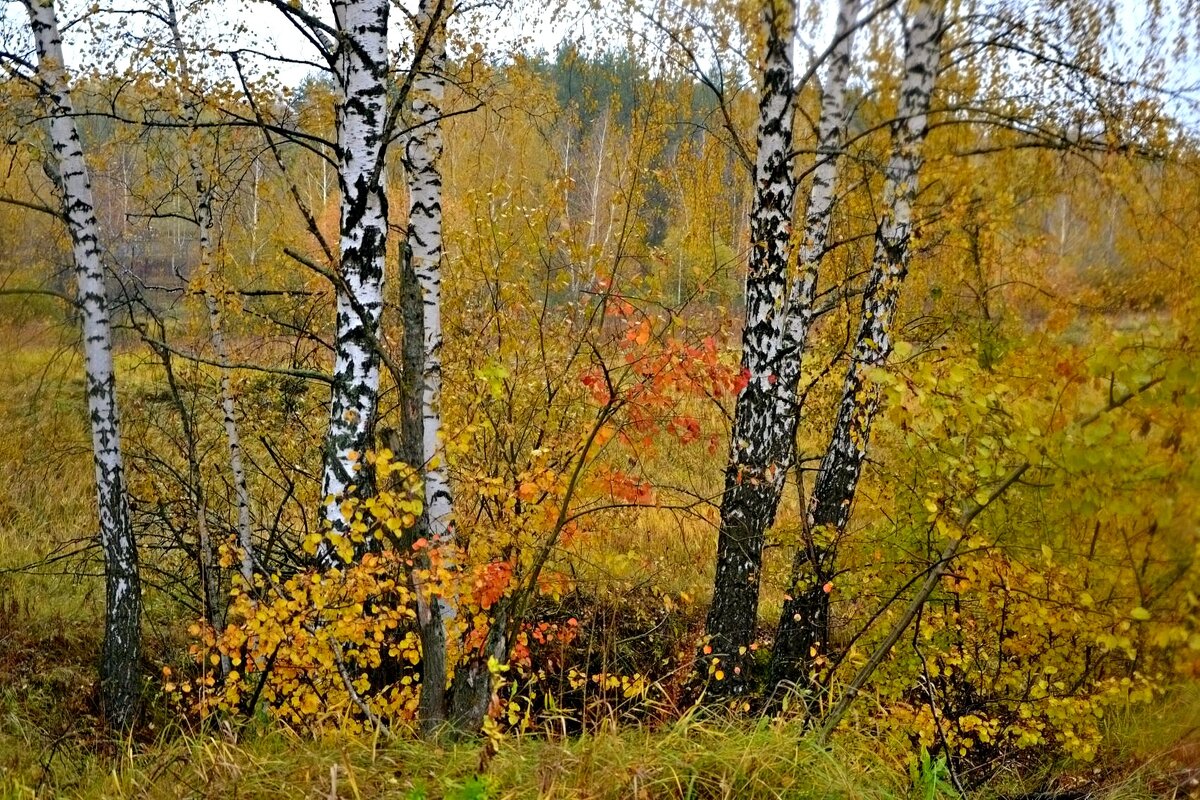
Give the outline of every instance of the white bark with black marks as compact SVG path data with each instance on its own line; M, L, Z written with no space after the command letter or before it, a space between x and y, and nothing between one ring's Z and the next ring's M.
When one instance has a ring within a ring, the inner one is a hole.
M427 36L428 46L424 61L418 65L413 84L412 108L415 128L407 140L406 161L409 172L410 204L408 238L412 267L420 286L423 305L423 341L422 400L425 509L431 541L441 544L449 542L451 536L453 506L442 439L441 406L442 378L441 355L443 336L441 317L442 213L442 182L440 164L443 147L441 120L445 90L446 63L443 0L421 0L417 17L419 30Z
M82 322L87 402L92 435L99 518L99 537L105 561L106 599L105 628L101 662L101 696L104 715L112 726L126 729L135 719L140 691L139 682L141 590L137 553L124 481L109 311L92 190L74 115L58 24L52 0L23 0L28 13L38 56L38 75L44 100L49 107L51 147L58 171L65 216L71 235L78 295L76 301Z
M904 70L896 120L892 127L893 151L885 172L883 215L877 227L872 265L864 295L861 320L851 355L833 432L819 469L808 507L808 527L815 539L796 555L790 589L779 624L772 666L772 682L810 680L816 659L823 657L828 649L830 594L825 585L836 572L837 541L846 529L867 449L872 423L880 401L879 387L868 378L869 369L883 365L892 349L892 322L909 263L912 214L922 160L921 151L928 127L928 112L940 62L943 14L939 3L920 3L907 21ZM816 703L818 691L811 693L810 700Z
M325 516L335 533L347 534L350 526L341 509L342 501L371 492L365 454L371 447L379 384L379 354L376 348L381 313L387 226L387 204L382 177L385 146L388 54L387 33L389 3L385 0L336 0L332 3L338 35L335 77L340 95L336 116L338 176L342 197L340 224L340 263L337 268L335 357L322 486ZM323 566L334 566L340 560L333 549L325 546L317 553Z
M716 658L736 658L751 641L757 620L758 577L765 533L774 520L788 470L794 462L794 441L800 413L797 392L804 345L815 314L814 303L820 262L826 249L837 184L837 161L844 146L846 120L845 97L860 0L841 0L823 93L818 128L817 159L805 217L804 239L799 244L799 270L782 302L786 282L791 212L795 189L793 179L786 218L771 211L772 193L762 191L768 184L758 177L752 221L753 243L751 279L747 284L747 317L744 332L744 362L751 379L736 408L730 466L722 507L722 533L718 548L718 576L708 628ZM790 120L783 137L760 136L757 175L771 164L787 169L790 181L793 167L784 155L792 151ZM770 224L781 238L772 243L762 237L764 215L770 215ZM765 280L756 281L755 258L770 259L772 267L758 272ZM764 75L764 104L774 77ZM779 71L779 62L768 57L767 69ZM779 34L770 48L783 46ZM739 663L725 673L742 670ZM745 484L749 475L755 476L748 488ZM768 109L771 114L779 113L779 106Z
M448 476L441 417L442 368L441 273L443 254L442 179L440 170L443 147L441 120L444 110L446 72L445 25L448 9L445 0L421 0L416 17L417 35L427 43L423 59L415 67L411 105L414 128L406 141L405 154L410 200L406 251L411 269L405 278L416 282L415 293L404 292L412 305L421 304L405 315L406 343L412 335L414 346L404 368L415 372L407 384L409 406L420 414L409 435L420 437L419 460L424 486L424 509L415 534L447 553L453 546L453 501ZM445 617L452 611L447 599L425 594L417 599L423 651L421 713L424 728L431 733L446 722L446 640ZM459 681L470 670L468 665L459 671Z
M704 665L717 658L726 680L714 689L739 691L746 676L743 668L757 619L762 551L766 529L772 525L792 453L788 423L776 411L778 365L785 312L787 271L791 247L791 226L796 186L791 163L795 90L792 56L796 31L795 0L768 0L764 9L767 38L759 112L753 203L750 217L751 241L742 342L742 366L748 381L737 399L722 501L713 599L706 625L711 653L705 654Z
M798 421L799 409L795 409L797 387L805 343L816 312L814 306L820 265L828 245L828 236L837 191L839 158L844 147L846 124L845 96L850 71L854 31L861 0L842 0L839 5L827 74L823 86L817 136L817 154L801 240L798 246L798 271L789 290L787 319L783 329L779 375L781 413L790 413L794 425Z

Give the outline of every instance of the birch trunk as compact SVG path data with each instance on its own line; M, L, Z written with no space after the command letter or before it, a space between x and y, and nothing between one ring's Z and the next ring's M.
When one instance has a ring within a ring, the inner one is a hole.
M706 623L710 652L704 656L704 668L723 673L725 681L713 687L723 692L744 688L749 645L756 625L764 531L772 525L792 453L787 421L777 413L776 392L790 244L790 231L796 184L792 173L794 81L792 59L797 20L794 0L766 0L767 45L759 113L753 203L750 216L751 250L747 280L741 363L748 382L737 399L722 501L713 600Z
M492 681L488 661L494 657L499 664L507 663L508 652L509 602L502 602L496 606L482 650L470 655L457 667L450 696L450 720L454 729L466 733L475 733L481 729L492 697Z
M209 320L210 336L219 365L219 380L223 426L225 430L237 512L238 545L241 553L240 574L248 589L253 585L253 539L249 494L242 457L242 449L236 417L236 401L232 389L230 370L225 366L229 361L224 339L219 300L215 295L212 283L216 278L213 265L212 229L214 224L212 184L205 173L194 143L188 141L187 156L195 190L196 214L200 253L200 271L204 286L202 291ZM191 77L190 64L179 26L175 0L166 0L167 18L170 27L183 92L195 91ZM199 110L195 103L189 101L185 106L184 122L189 126L193 137L198 133Z
M817 136L817 155L805 218L803 237L798 247L799 270L789 291L787 320L784 324L778 385L783 413L790 413L794 430L799 418L799 409L795 407L804 346L815 315L814 305L820 264L828 244L828 235L838 183L838 159L844 146L846 123L845 94L850 71L854 30L861 0L842 0L839 4L829 65L822 93Z
M444 104L446 63L445 40L446 3L442 0L421 0L416 18L418 35L425 37L427 47L423 61L415 66L412 106L414 128L406 143L405 161L408 171L410 205L407 237L411 271L406 279L416 282L420 294L406 292L414 309L405 315L407 342L410 329L421 333L419 353L415 347L405 365L413 377L408 386L410 406L415 410L419 399L420 419L410 433L421 438L419 458L424 480L424 507L417 534L437 547L447 549L453 546L453 505L442 438L440 409L442 382L441 353L443 340L440 289L443 251L441 158L443 149L441 118ZM422 723L429 732L446 722L446 633L444 621L451 609L443 598L426 594L420 598L419 617L423 649Z
M440 160L443 148L441 122L445 85L446 54L442 0L421 0L418 15L420 30L429 30L425 64L419 65L413 84L413 117L417 127L408 140L406 156L410 185L410 204L408 238L412 267L420 287L423 305L422 436L425 489L425 515L432 541L442 544L449 542L452 532L452 496L447 476L445 453L442 445L440 408L442 383L441 352L443 341L440 294L442 251L442 225Z
M206 291L205 296L210 326L210 336L218 362L222 365L219 374L222 416L229 456L229 463L236 497L238 542L240 553L240 576L247 591L252 590L256 562L249 491L246 478L239 429L237 424L235 398L232 388L230 371L225 365L229 363L228 350L224 340L219 301L211 291Z
M418 467L424 462L422 398L424 347L422 296L408 251L406 247L402 251L400 309L404 336L403 353L403 378L401 409L401 431L396 440L388 443L400 461ZM417 575L430 567L429 550L424 548L413 553L414 568L409 571L409 584L416 599L418 628L422 649L422 679L419 711L421 723L425 734L435 734L446 722L446 631L437 597L431 594ZM402 539L401 546L409 549L416 540L429 537L428 523L423 512L413 529ZM401 485L393 488L399 492L411 491L412 487Z
M58 168L66 221L71 233L84 347L88 409L92 433L95 477L97 489L100 539L105 561L106 597L105 629L100 668L101 696L104 715L113 727L128 728L135 719L139 697L141 590L137 554L124 482L109 311L92 189L75 123L57 18L52 0L24 0L37 50L39 77L44 98L49 105L51 145Z
M333 377L322 486L325 516L335 534L348 535L351 527L341 510L342 501L371 492L365 453L371 446L379 383L379 355L376 349L381 311L387 224L387 204L382 179L386 118L388 0L335 0L332 5L339 36L335 75L340 95L336 116L339 187L341 191L340 260L336 290L336 324ZM318 561L327 568L341 562L334 548L325 545L318 553Z
M943 25L941 10L932 3L921 3L913 14L906 35L904 75L900 89L897 119L892 128L893 152L886 169L883 216L877 227L872 265L864 296L862 316L851 356L835 425L818 473L808 508L809 542L797 553L792 572L791 587L781 615L771 669L771 683L808 681L810 710L820 699L822 684L815 669L828 650L830 595L826 585L834 576L838 540L846 529L880 396L878 387L868 379L868 370L884 364L892 348L892 321L908 267L912 212L922 160L921 149L928 126L928 109L937 74Z

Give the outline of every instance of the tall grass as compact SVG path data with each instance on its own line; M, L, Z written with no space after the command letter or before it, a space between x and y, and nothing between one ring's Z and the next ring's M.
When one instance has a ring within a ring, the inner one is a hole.
M568 740L533 738L505 740L498 745L476 742L428 744L408 739L353 738L335 735L317 740L305 739L284 730L253 736L239 743L230 735L164 738L149 748L125 747L115 763L80 750L65 751L39 775L5 772L3 789L7 797L34 796L38 791L64 797L220 798L315 797L371 798L388 797L459 800L517 798L697 798L735 800L739 798L907 798L913 795L904 765L870 740L842 739L826 749L812 745L793 724L763 724L751 727L713 721L682 720L664 731L631 730L599 733Z

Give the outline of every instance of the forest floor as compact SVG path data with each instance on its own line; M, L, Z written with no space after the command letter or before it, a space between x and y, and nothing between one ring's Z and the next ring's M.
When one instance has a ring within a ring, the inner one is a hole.
M391 738L333 733L316 738L256 719L207 731L185 731L163 701L151 701L149 717L135 736L115 743L104 734L96 714L94 656L98 648L99 619L41 612L24 591L13 591L11 580L4 595L0 641L0 797L157 798L444 798L454 800L516 798L922 798L959 798L944 764L914 765L909 741L884 741L845 730L822 748L806 738L795 720L730 720L691 714L653 729L607 726L582 737L531 735L431 744L399 733ZM1071 762L1032 752L1023 763L1008 763L966 796L979 798L1102 799L1200 798L1200 685L1177 690L1151 708L1109 718L1104 745L1093 762ZM162 648L178 647L161 637L151 643L153 662L168 655Z

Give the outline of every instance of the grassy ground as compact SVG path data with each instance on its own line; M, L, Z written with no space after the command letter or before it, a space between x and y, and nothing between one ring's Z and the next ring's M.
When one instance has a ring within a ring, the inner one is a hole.
M8 796L34 796L39 785L43 793L76 797L344 797L448 798L458 800L493 798L727 798L828 797L895 798L913 796L903 766L861 745L818 749L798 740L794 728L765 725L757 729L678 723L667 731L606 733L565 741L528 739L505 742L495 749L478 743L434 746L407 740L388 742L335 736L314 742L277 731L237 743L227 736L176 739L145 748L126 748L115 761L68 752L59 757L72 760L52 768L35 782L7 773L2 787Z
M823 748L805 738L796 721L704 719L692 714L656 730L608 726L583 737L513 736L501 740L427 744L400 733L391 739L331 732L318 739L259 721L239 721L202 732L184 730L161 702L152 703L151 721L132 739L114 742L106 738L95 716L94 662L99 632L93 621L36 611L8 615L0 641L0 798L64 797L83 798L377 798L493 800L513 798L650 799L820 798L934 800L957 797L944 768L914 769L911 744L902 737L886 741L845 730ZM998 772L988 785L969 795L978 798L1035 797L1058 800L1085 796L1099 800L1143 800L1200 797L1195 781L1200 775L1200 685L1181 688L1151 710L1115 714L1109 721L1106 742L1094 763L1071 763L1036 753Z
M285 730L229 729L203 735L164 731L156 740L108 745L82 736L78 719L73 732L53 740L40 739L41 730L15 716L20 705L6 689L0 744L0 797L165 798L443 798L450 800L499 800L503 798L729 798L920 798L927 800L957 797L944 769L912 770L904 742L882 742L845 732L824 748L804 739L795 723L681 720L660 731L607 731L572 739L511 738L494 745L478 741L431 745L408 738L386 739L335 734L314 740ZM1177 736L1200 709L1200 693L1194 691L1162 709L1163 717L1120 720L1105 753L1093 764L1049 763L1020 777L1004 772L972 797L1094 798L1104 800L1195 797L1200 740Z

